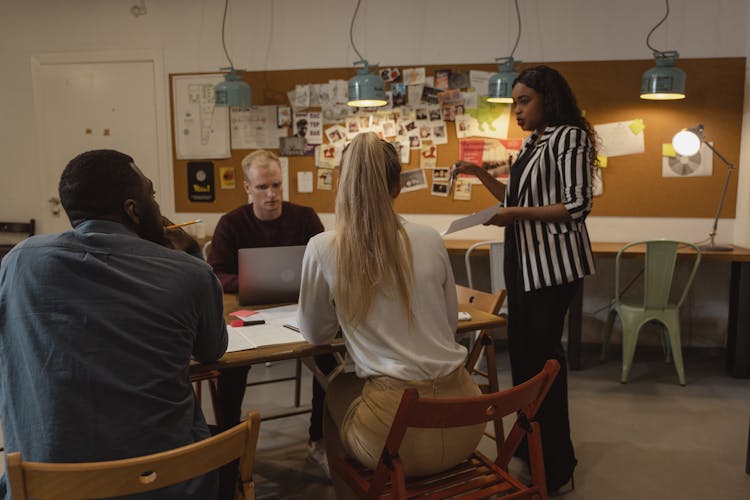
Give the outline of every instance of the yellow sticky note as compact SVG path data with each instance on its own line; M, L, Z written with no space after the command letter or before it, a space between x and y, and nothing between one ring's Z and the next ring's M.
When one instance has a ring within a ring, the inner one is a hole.
M669 157L673 157L673 158L677 156L676 152L672 143L664 143L662 146L662 156Z
M645 129L645 125L642 119L636 119L632 121L631 121L629 125L630 130L632 131L634 135L639 135Z
M606 156L601 155L597 155L597 159L595 167L596 166L601 168L605 168L607 167L608 157Z

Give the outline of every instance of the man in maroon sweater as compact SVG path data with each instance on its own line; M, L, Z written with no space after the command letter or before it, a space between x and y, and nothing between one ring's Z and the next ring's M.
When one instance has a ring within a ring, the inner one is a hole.
M224 293L236 293L238 289L238 249L243 248L306 245L310 238L325 230L314 209L282 201L282 171L277 156L270 151L258 150L245 157L242 162L245 189L253 201L223 215L216 226L212 239L208 260L223 287ZM221 414L226 428L233 426L239 422L249 366L222 370L218 383L218 394ZM322 414L325 394L322 387L314 379L312 410L310 426L310 456L328 472L322 441ZM327 374L336 364L333 356L316 356L316 363Z

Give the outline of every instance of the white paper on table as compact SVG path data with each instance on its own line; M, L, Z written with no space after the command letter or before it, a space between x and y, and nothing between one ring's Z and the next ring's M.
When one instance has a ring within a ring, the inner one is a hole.
M228 343L227 352L232 352L266 346L300 342L306 341L301 334L283 326L270 324L237 327L227 326L229 342Z
M497 213L499 206L495 205L465 217L460 218L452 221L448 228L440 234L445 235L482 224L486 223L488 221Z
M296 320L297 316L297 304L291 304L289 305L281 306L259 310L256 314L268 324L281 325L290 321L291 319Z

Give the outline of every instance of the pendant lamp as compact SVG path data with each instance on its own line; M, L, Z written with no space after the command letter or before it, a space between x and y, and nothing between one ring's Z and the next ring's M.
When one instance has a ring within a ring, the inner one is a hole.
M640 98L648 100L677 100L685 98L686 78L685 72L675 66L680 54L676 51L660 51L651 46L650 39L652 34L667 18L669 14L669 1L666 0L666 12L664 17L652 28L647 37L646 43L653 53L657 66L648 70L642 75Z
M499 63L499 72L491 76L489 81L487 101L493 103L512 103L512 87L515 80L520 74L514 70L514 64L521 61L515 61L513 56L520 40L521 30L521 21L518 0L514 0L517 22L517 34L514 46L509 57L496 58L495 61Z
M362 0L358 0L350 25L350 42L355 52L361 59L354 63L354 66L363 65L357 70L357 75L350 79L348 83L348 105L354 107L378 107L387 105L385 87L385 83L381 77L369 71L369 63L361 54L354 43L353 32L354 23Z
M224 10L222 24L222 44L224 52L230 66L222 69L222 71L229 71L224 76L224 81L217 84L214 88L215 105L225 107L250 107L252 104L252 93L250 85L245 82L241 75L245 73L244 71L235 69L227 49L225 39L225 29L228 4L229 0L225 0Z

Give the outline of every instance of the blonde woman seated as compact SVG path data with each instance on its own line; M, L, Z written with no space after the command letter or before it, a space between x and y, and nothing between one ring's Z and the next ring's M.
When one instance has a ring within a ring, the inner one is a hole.
M457 302L454 279L446 249L440 235L431 228L406 221L395 213L392 203L400 191L400 162L395 148L372 133L357 135L345 152L335 208L336 229L319 234L310 240L304 257L299 308L299 323L305 339L314 344L323 344L334 340L340 325L348 352L356 366L356 374L339 375L328 387L326 402L328 416L323 426L328 455L345 453L371 469L376 466L404 389L416 387L421 395L436 397L463 397L481 394L479 388L463 367L467 349L455 342L457 322ZM475 448L482 434L482 426L451 430L409 430L400 452L407 475L425 475L450 468L468 456Z

